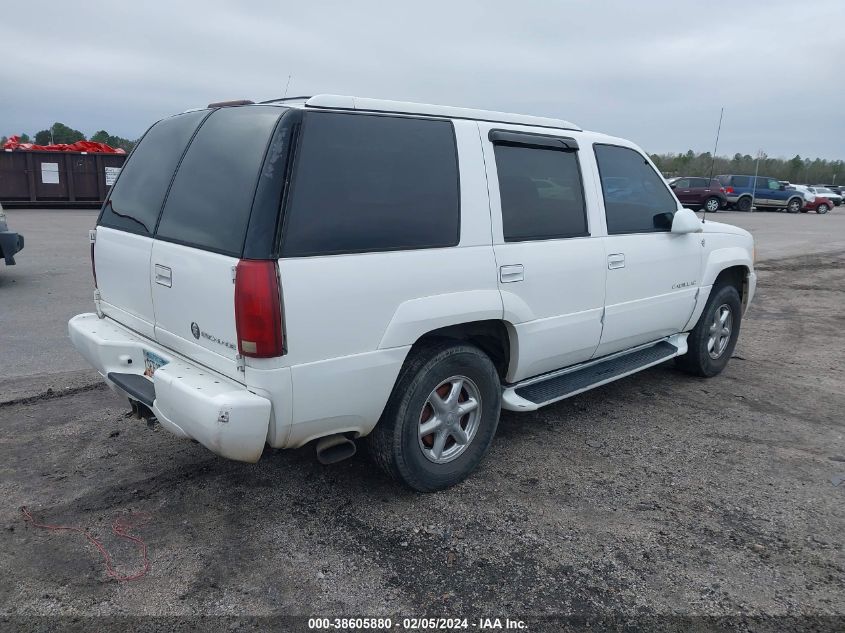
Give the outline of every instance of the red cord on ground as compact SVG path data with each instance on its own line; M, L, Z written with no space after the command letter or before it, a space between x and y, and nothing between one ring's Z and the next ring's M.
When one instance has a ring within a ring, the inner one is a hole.
M112 557L100 541L84 528L77 527L45 524L36 522L29 510L24 505L20 509L26 522L36 528L40 528L55 532L60 531L70 531L83 534L88 541L98 549L105 562L107 574L113 579L119 582L131 581L139 579L146 575L149 570L150 565L147 554L147 545L141 538L130 534L129 530L147 522L150 516L142 513L135 513L118 517L112 522L112 532L119 537L136 543L140 548L143 561L143 568L134 574L124 575L115 570L112 564Z

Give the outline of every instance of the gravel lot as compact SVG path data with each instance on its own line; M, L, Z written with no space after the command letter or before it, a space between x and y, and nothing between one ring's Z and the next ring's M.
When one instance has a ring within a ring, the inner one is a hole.
M90 630L119 620L87 620L99 616L393 616L433 615L524 619L530 631L563 630L561 617L625 619L665 626L683 616L692 628L721 625L738 630L841 630L845 627L845 485L844 388L845 209L824 215L718 213L713 219L748 227L758 238L759 294L744 324L734 358L721 376L706 381L681 374L669 363L530 414L504 413L491 453L474 476L450 491L427 495L412 494L386 481L362 454L332 467L318 465L311 446L297 451L267 451L257 466L230 462L125 415L126 403L99 384L65 340L65 322L73 313L91 310L87 236L95 212L12 211L8 223L27 237L15 268L0 268L0 351L5 369L0 388L0 510L0 620L21 628L50 627L58 621L31 616L77 616L60 622ZM143 524L133 529L149 546L150 573L138 581L119 583L107 577L100 555L81 535L37 530L25 524L19 508L26 505L40 522L88 527L112 551L117 569L131 573L142 565L137 547L111 535L111 521L132 512ZM201 626L247 628L256 622L209 619ZM157 619L144 621L165 631L196 620ZM730 621L695 618L730 615Z

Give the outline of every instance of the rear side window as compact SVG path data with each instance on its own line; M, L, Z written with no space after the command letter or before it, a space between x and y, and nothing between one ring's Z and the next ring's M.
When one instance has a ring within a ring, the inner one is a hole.
M287 204L282 255L287 257L455 246L459 240L459 188L456 146L452 123L445 121L356 114L310 112L305 115L300 152L296 161L290 198Z
M587 235L586 212L577 155L575 151L562 151L514 145L496 144L494 148L500 191L504 239L508 242L573 237Z
M280 115L280 109L273 107L248 106L219 109L211 114L197 133L179 167L163 210L156 237L162 239L234 256L240 256L260 170L273 129Z
M751 182L752 177L748 176L732 176L730 184L735 187L751 187L752 183Z
M160 121L151 127L133 152L112 189L103 209L99 223L105 226L147 235L152 234L175 169L197 127L206 115L208 111L199 111L179 115Z
M611 145L596 144L594 147L600 175L605 205L608 233L613 234L665 231L670 230L677 204L662 179L649 164L643 155L630 148Z

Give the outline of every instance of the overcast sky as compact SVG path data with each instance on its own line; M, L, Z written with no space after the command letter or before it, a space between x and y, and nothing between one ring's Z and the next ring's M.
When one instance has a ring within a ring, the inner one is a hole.
M282 96L289 75L293 75L288 95L336 93L511 111L569 119L582 127L632 139L650 152L712 151L720 106L726 107L718 154L767 152L771 156L845 158L845 0L770 0L765 2L656 0L574 1L563 0L379 2L365 1L234 2L181 0L133 2L28 0L4 3L0 59L0 135L38 131L59 120L90 135L102 127L112 134L135 139L158 118L212 101L241 98L259 100Z

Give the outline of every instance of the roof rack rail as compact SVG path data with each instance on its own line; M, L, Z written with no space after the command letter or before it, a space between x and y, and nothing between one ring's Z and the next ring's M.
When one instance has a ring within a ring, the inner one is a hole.
M263 101L259 102L259 104L264 104L288 101L307 100L313 97L310 95L304 95L302 96L297 96L277 98Z
M210 108L216 108L232 106L250 105L256 103L251 100L241 99L243 100L236 100L224 101L209 103L207 107Z

